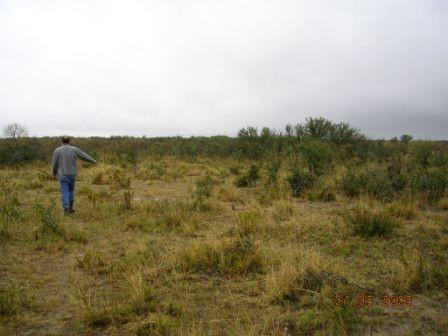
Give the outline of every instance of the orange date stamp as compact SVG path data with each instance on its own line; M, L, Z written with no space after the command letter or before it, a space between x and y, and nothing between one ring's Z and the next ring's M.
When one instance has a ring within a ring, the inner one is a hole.
M335 306L341 306L354 303L358 307L371 307L375 306L390 307L409 307L413 305L413 299L412 295L383 295L379 297L374 296L369 294L361 294L355 297L350 297L349 295L341 294L337 294L334 299Z

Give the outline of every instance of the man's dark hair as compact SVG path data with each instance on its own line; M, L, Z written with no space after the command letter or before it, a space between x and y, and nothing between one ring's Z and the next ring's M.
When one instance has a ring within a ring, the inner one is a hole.
M62 136L62 143L64 144L68 144L70 141L70 137L68 136Z

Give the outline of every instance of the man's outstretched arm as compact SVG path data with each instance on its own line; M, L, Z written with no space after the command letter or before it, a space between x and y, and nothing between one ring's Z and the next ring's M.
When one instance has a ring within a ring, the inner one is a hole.
M51 167L53 176L56 176L58 172L58 155L57 151L54 151L52 159L52 163Z
M75 151L76 155L82 160L88 162L94 163L95 165L96 161L93 158L86 153L81 150L78 148L76 148Z

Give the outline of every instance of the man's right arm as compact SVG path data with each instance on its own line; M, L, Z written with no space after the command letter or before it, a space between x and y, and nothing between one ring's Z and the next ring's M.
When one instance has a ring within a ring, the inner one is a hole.
M58 153L56 149L53 154L52 161L52 166L51 164L52 170L53 177L54 176L56 176L58 171Z
M78 157L84 161L94 163L95 165L96 161L93 158L78 148L75 147L75 152Z

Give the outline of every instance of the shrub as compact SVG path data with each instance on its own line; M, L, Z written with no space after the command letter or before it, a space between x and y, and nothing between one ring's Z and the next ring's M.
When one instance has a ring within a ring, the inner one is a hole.
M237 166L231 166L229 169L230 173L233 175L238 175L240 172L240 168Z
M240 188L245 187L250 187L255 185L255 183L259 178L259 166L256 165L252 165L246 175L241 176L236 182L236 186Z
M313 141L300 145L299 149L300 153L305 160L308 166L308 170L312 172L317 175L321 175L330 164L331 162L331 153L330 149L328 145L322 142Z
M422 173L415 174L413 181L413 189L418 192L423 193L424 197L425 197L429 204L435 203L446 195L447 186L448 184L446 172L440 168L431 168L426 171Z
M361 169L351 168L341 179L338 184L340 189L348 196L353 197L365 193L380 200L389 200L393 198L396 193L394 186L386 170L379 167L366 167L368 168Z
M355 234L365 238L370 238L376 236L381 236L386 237L390 235L398 224L397 221L384 210L368 207L364 205L360 206L358 205L353 211L345 213L345 219L352 228L354 233Z
M304 191L311 188L315 185L316 181L316 177L313 173L306 171L300 169L296 167L292 167L290 170L290 174L288 180L290 186L292 190L292 194L295 198L301 196Z
M281 166L281 160L279 159L275 159L271 161L270 161L267 166L268 179L267 182L269 184L273 184L276 182L277 182L278 177L278 173Z

